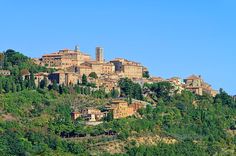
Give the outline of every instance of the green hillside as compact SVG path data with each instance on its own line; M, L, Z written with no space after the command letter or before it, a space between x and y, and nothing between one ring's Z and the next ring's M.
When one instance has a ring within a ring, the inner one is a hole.
M107 94L102 89L95 92L89 91L89 84L68 87L53 85L50 87L36 88L31 80L26 81L21 79L21 70L29 70L33 79L33 74L40 71L47 71L47 69L34 65L29 58L17 52L11 50L6 52L7 58L4 63L4 68L12 71L13 75L9 77L0 77L0 155L4 156L13 155L122 155L129 155L133 156L140 155L161 155L190 155L194 156L205 155L235 155L236 141L236 101L221 89L218 95L214 98L208 95L198 96L188 91L184 91L180 94L176 93L172 93L172 89L168 83L163 83L148 85L152 90L151 96L144 97L142 93L144 89L140 86L127 79L122 79L120 82L122 96L128 100L135 99L154 102L153 104L139 110L135 116L115 120L106 118L103 123L96 126L89 126L84 124L83 119L79 119L74 122L71 118L71 112L76 108L94 107L101 109L113 98L118 96L112 93Z

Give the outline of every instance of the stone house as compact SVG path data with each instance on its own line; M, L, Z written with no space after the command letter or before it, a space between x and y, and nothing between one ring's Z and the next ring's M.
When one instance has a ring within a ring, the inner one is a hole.
M0 76L10 76L11 74L12 73L8 70L0 70Z
M99 109L93 108L86 108L82 110L81 111L81 117L82 117L87 121L94 122L102 120L102 119L104 116L104 115Z
M48 75L48 79L53 83L53 81L54 81L58 82L56 83L61 85L64 84L66 86L73 85L77 84L79 77L80 76L76 73L70 72L60 71L56 71L58 72L55 72L51 74Z
M35 84L37 88L39 86L41 81L45 79L46 79L49 84L48 79L48 75L50 74L41 72L39 73L34 74L35 80Z
M132 61L127 60L122 58L116 58L115 60L109 61L114 64L115 68L115 71L118 73L122 73L124 77L127 77L132 79L133 78L142 78L143 76L143 66L139 63Z
M218 93L217 91L212 89L211 85L207 84L209 83L204 82L204 81L201 76L192 75L187 78L185 79L184 80L185 83L184 88L198 95L203 95L203 93L205 93L210 95L214 97Z

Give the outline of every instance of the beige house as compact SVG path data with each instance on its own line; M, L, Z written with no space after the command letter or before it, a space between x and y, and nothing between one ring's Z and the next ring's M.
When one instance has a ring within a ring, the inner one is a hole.
M48 80L48 75L50 74L41 72L39 73L34 74L35 80L35 84L37 88L39 86L41 81L45 79Z
M113 100L111 105L110 110L111 110L113 115L113 119L125 118L126 117L134 115L135 111L134 113L134 108L130 107L129 106L127 102L122 100Z
M43 55L41 59L37 60L38 59L33 59L35 63L41 65L51 68L60 69L64 69L73 66L78 66L84 62L86 61L90 61L91 59L90 55L84 53L80 51L78 47L76 47L75 50L63 49L65 50L59 50L58 52L50 53L52 54L47 54Z
M114 59L116 60L109 61L115 65L115 71L119 73L122 73L124 77L127 77L132 79L133 78L142 78L143 76L143 66L141 66L141 64L136 62L125 60L127 59L119 58Z
M186 89L198 95L203 95L203 93L206 93L212 96L216 96L216 95L218 92L212 89L212 88L209 84L205 83L201 76L192 75L192 76L187 77L189 78L184 79L185 85L184 84L185 89Z
M8 70L0 70L0 76L10 76L11 74L12 73Z
M67 86L69 85L73 85L77 84L79 77L80 76L76 73L70 72L66 72L61 70L59 71L58 71L48 75L48 78L51 82L56 81L58 85L59 84L61 85L63 84Z
M81 117L82 117L87 121L94 122L102 120L102 119L104 116L104 115L99 109L93 108L86 108L82 110L81 109L80 115L81 113Z
M82 75L84 74L88 76L91 72L95 72L99 77L103 74L113 74L115 71L115 66L113 64L109 63L103 63L96 61L87 61L83 63L82 63L80 68L79 66L80 72L81 76ZM90 72L89 74L86 70L84 72L83 68L86 68L87 66L87 69L91 69Z

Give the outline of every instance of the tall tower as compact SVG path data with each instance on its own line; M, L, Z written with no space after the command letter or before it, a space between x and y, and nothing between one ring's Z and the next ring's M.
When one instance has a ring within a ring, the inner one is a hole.
M96 47L96 61L97 61L101 63L105 62L104 61L103 50L104 52L103 48L99 47Z

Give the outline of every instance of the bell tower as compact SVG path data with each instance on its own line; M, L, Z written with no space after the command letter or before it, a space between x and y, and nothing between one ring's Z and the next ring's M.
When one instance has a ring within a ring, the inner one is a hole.
M96 61L102 63L104 62L104 55L103 57L104 54L103 53L104 51L102 47L96 47Z

